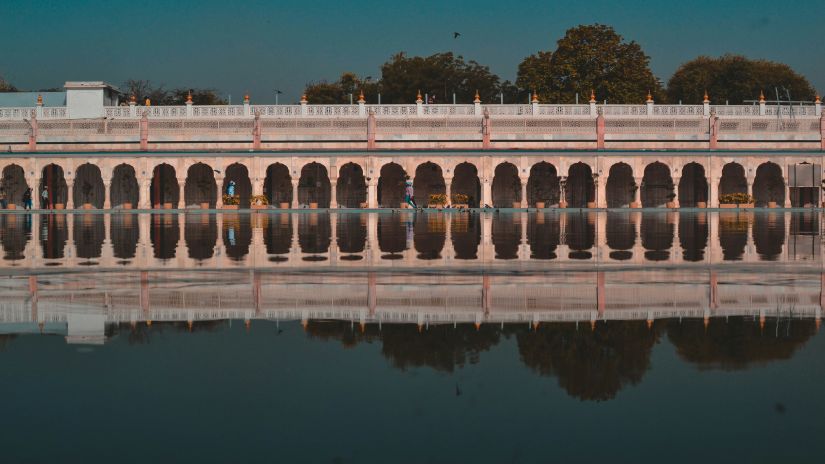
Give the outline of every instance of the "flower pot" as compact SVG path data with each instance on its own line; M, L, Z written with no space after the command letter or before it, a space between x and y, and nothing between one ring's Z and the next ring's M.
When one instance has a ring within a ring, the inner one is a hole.
M290 203L288 202L280 202L279 205L280 209L290 209Z
M16 209L16 205L11 203L7 205L7 209L11 210L15 210Z
M586 207L590 209L595 208L596 208L596 203L594 202L587 202L587 203Z
M202 202L204 203L200 203L200 209L210 209L210 203L208 202Z
M568 203L565 201L560 201L559 204L559 208L566 208L568 207Z
M222 209L229 210L237 210L239 206L237 205L224 205L223 204Z
M636 209L641 208L641 203L639 202L634 202L630 203L630 208L632 208Z
M85 203L82 205L82 209L85 210L89 210L94 209L92 204L90 203Z
M752 209L755 207L754 203L749 203L747 204L738 204L738 207L742 209Z
M452 205L454 209L455 208L468 209L469 207L469 205L465 203L456 203Z
M58 203L54 205L54 209L59 210L64 210L65 208L65 204L59 203Z
M309 208L312 209L318 209L318 203L316 202L310 202L309 204Z
M512 207L518 209L516 208L521 208L521 202L513 202Z
M440 203L432 203L427 205L428 208L436 208L434 209L444 208L445 205Z
M538 209L544 209L545 207L545 202L539 201L540 202L536 202L535 207Z
M121 206L122 209L130 210L134 208L133 207L132 203L126 202L128 203L123 203Z
M258 204L253 204L252 206L251 204L251 209L256 210L267 209L268 207L268 205Z
M734 209L738 207L738 205L736 204L721 204L718 206L722 209Z
M666 208L676 208L676 203L671 201L666 203Z
M163 209L173 209L173 204L170 202L166 202L168 203L163 203Z
M769 201L768 204L768 208L777 208L777 203L774 201Z
M707 203L705 202L697 202L696 205L697 208L707 208Z

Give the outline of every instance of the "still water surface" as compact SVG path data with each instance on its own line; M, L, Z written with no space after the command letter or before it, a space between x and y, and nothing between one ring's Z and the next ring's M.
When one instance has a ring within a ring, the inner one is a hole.
M825 424L825 340L819 331L823 302L822 221L818 213L532 213L502 214L434 213L301 213L291 214L150 214L0 215L0 383L3 462L149 461L406 462L762 462L819 460Z

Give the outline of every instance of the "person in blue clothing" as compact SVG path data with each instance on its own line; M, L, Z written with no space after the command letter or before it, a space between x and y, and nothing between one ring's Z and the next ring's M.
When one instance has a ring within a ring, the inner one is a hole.
M235 194L235 185L236 187L235 181L231 180L230 181L227 187L227 195L232 196L236 195Z
M414 208L418 208L415 202L414 197L414 192L412 182L408 180L405 185L405 202Z

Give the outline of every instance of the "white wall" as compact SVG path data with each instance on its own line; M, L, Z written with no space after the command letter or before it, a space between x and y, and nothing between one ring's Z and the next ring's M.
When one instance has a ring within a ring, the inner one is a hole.
M100 118L104 117L104 89L99 88L93 89L67 89L67 96L66 100L70 119Z

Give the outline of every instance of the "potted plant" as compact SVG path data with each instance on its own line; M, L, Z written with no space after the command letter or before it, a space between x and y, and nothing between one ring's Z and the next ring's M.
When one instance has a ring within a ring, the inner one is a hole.
M11 210L15 210L16 209L16 205L14 203L11 203L7 204L7 209Z
M443 208L447 203L447 198L446 194L442 193L436 194L430 194L428 198L428 207L433 208Z
M731 193L729 194L724 194L719 196L720 208L754 208L753 199L748 193Z
M537 200L535 204L535 207L538 209L544 209L549 201L547 200Z
M133 209L133 206L131 202L125 202L121 204L121 209L124 209L129 210Z
M469 198L467 194L455 193L451 195L451 202L453 207L458 208L468 208L468 202Z
M237 210L239 203L239 195L233 195L223 194L223 209Z
M283 209L290 209L290 203L288 202L280 202L279 205L280 208Z
M252 209L266 209L269 204L268 198L264 195L252 195L250 198L250 204Z

